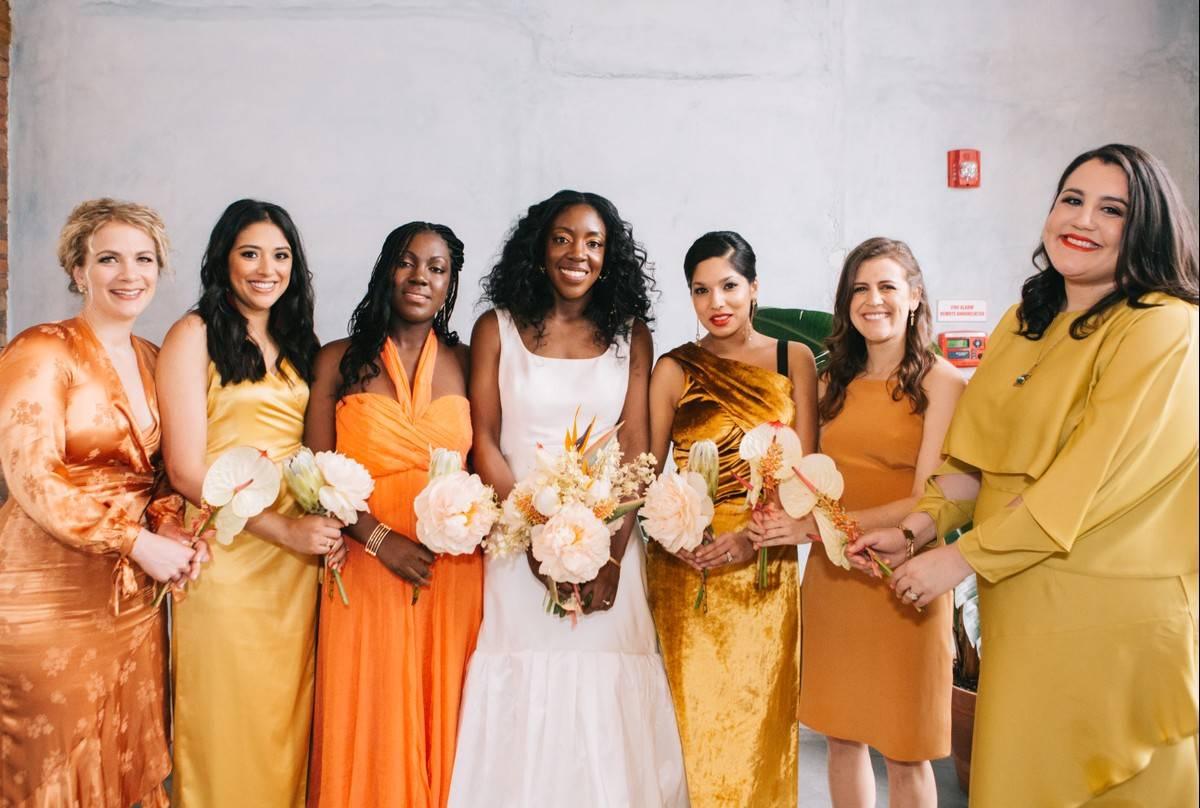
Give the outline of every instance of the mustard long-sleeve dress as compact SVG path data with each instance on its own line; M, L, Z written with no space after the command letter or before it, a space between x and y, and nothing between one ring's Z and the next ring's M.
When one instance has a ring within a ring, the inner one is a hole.
M942 532L973 518L975 526L957 545L979 578L982 654L971 772L971 806L1195 805L1197 796L1197 545L1198 359L1196 306L1156 293L1143 298L1150 308L1114 307L1090 336L1076 341L1067 332L1077 313L1061 313L1037 342L1018 336L1015 306L993 333L989 352L959 403L944 446L949 461L939 472L981 471L982 489L975 504L944 500L934 481L917 507L935 517Z

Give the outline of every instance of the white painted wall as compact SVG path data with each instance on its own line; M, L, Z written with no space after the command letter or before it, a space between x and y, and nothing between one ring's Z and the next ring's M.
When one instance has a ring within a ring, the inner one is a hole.
M469 332L480 279L520 211L563 186L593 190L612 197L656 261L662 292L656 341L660 352L692 336L694 322L682 281L681 257L692 240L707 229L739 229L759 251L764 304L828 308L843 253L868 235L908 239L925 268L934 297L986 298L992 324L1016 296L1060 171L1077 152L1112 140L1138 144L1164 158L1195 210L1198 198L1198 12L1195 0L984 0L969 4L851 0L778 0L734 3L715 0L448 0L13 0L14 46L11 86L11 332L76 311L53 255L57 232L73 203L105 194L149 203L164 213L175 244L175 269L139 330L156 340L197 296L199 258L213 222L227 203L243 195L266 198L288 207L301 228L316 277L321 338L340 337L387 231L417 217L450 224L467 243L467 265L455 325ZM945 188L945 150L958 147L982 149L983 186L975 191Z

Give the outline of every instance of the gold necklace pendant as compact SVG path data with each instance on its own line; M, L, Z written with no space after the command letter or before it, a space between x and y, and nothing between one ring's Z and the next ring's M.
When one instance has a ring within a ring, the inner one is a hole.
M1014 381L1013 386L1015 387L1019 387L1023 386L1032 374L1032 369L1018 376Z

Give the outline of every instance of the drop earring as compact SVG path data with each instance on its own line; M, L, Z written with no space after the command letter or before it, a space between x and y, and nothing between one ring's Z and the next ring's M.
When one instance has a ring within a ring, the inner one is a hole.
M912 328L915 324L916 309L910 310L910 311L908 319L909 323L909 327Z
M697 317L696 324L695 337L694 341L698 343L702 340L701 329L701 324L699 319Z

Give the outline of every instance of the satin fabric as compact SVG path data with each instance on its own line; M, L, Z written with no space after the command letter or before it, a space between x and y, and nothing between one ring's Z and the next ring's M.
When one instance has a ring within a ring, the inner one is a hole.
M921 614L895 598L886 581L835 566L818 544L810 555L802 587L802 665L799 715L801 723L825 735L869 744L894 761L922 761L944 757L950 753L952 670L952 596L949 592L926 606ZM893 400L890 381L857 379L848 386L843 410L821 430L821 451L833 458L846 481L842 504L850 510L871 508L911 496L924 425L923 415L914 414L908 396Z
M0 409L6 420L0 432L0 462L12 496L0 510L0 804L48 808L70 805L88 808L122 808L139 801L148 808L167 805L161 783L170 771L164 707L165 657L162 612L151 608L153 581L126 558L141 528L143 515L160 471L158 414L153 377L157 348L135 336L133 344L153 423L145 432L138 428L122 384L104 349L83 317L35 327L18 335L0 356ZM127 573L133 582L128 591L115 584Z
M619 589L611 609L580 617L576 623L545 611L546 587L531 574L524 555L486 558L484 617L475 654L470 661L450 801L451 807L570 805L574 808L681 808L689 804L677 729L644 589L642 542L633 536L621 561ZM619 421L629 380L629 342L621 340L593 359L546 358L528 352L508 312L497 311L501 345L498 375L502 412L500 448L517 480L533 470L537 445L558 447L578 410L581 430L596 415L595 435Z
M769 588L757 590L757 557L738 566L717 568L707 575L707 611L693 609L701 575L650 541L647 567L649 599L675 704L692 802L697 806L789 806L797 803L798 595L797 555L794 546L770 549ZM667 354L684 370L685 384L672 427L675 463L684 466L692 443L705 438L717 442L720 469L714 528L716 534L743 529L750 518L745 506L745 488L736 478L749 479L749 468L737 451L744 433L766 421L795 422L792 382L784 375L743 363L718 357L690 342Z
M412 603L413 588L351 540L342 574L350 605L344 605L331 588L321 605L310 807L432 808L446 805L455 753L460 703L467 662L474 648L482 615L483 560L481 553L438 556L432 567L432 583L421 590L417 604ZM472 438L469 405L463 396L451 395L430 399L439 346L437 337L431 331L422 349L411 387L394 344L386 340L380 362L398 393L395 399L369 393L351 394L337 403L337 450L367 467L376 485L368 504L371 514L407 539L416 539L413 499L427 483L430 448L452 449L466 459Z
M918 506L947 530L973 514L975 527L957 542L963 556L979 575L982 654L971 773L972 806L1111 804L1110 794L1125 794L1134 804L1171 806L1196 804L1196 758L1167 751L1197 735L1197 466L1198 348L1196 307L1161 294L1146 295L1147 308L1114 307L1087 338L1075 341L1067 333L1075 313L1060 314L1037 342L1018 336L1015 307L1006 314L989 341L990 349L960 401L944 447L949 460L940 473L981 471L983 487L975 504L947 502L933 481ZM1022 387L1013 382L1032 367L1034 371Z
M243 531L228 544L210 543L213 558L174 609L172 650L175 710L173 804L187 808L235 806L303 806L305 797L313 691L318 573L318 560ZM216 367L209 363L207 463L225 450L240 445L256 446L278 463L300 447L309 388L287 363L284 373L268 373L261 381L222 385ZM300 514L284 483L273 510L291 516Z

